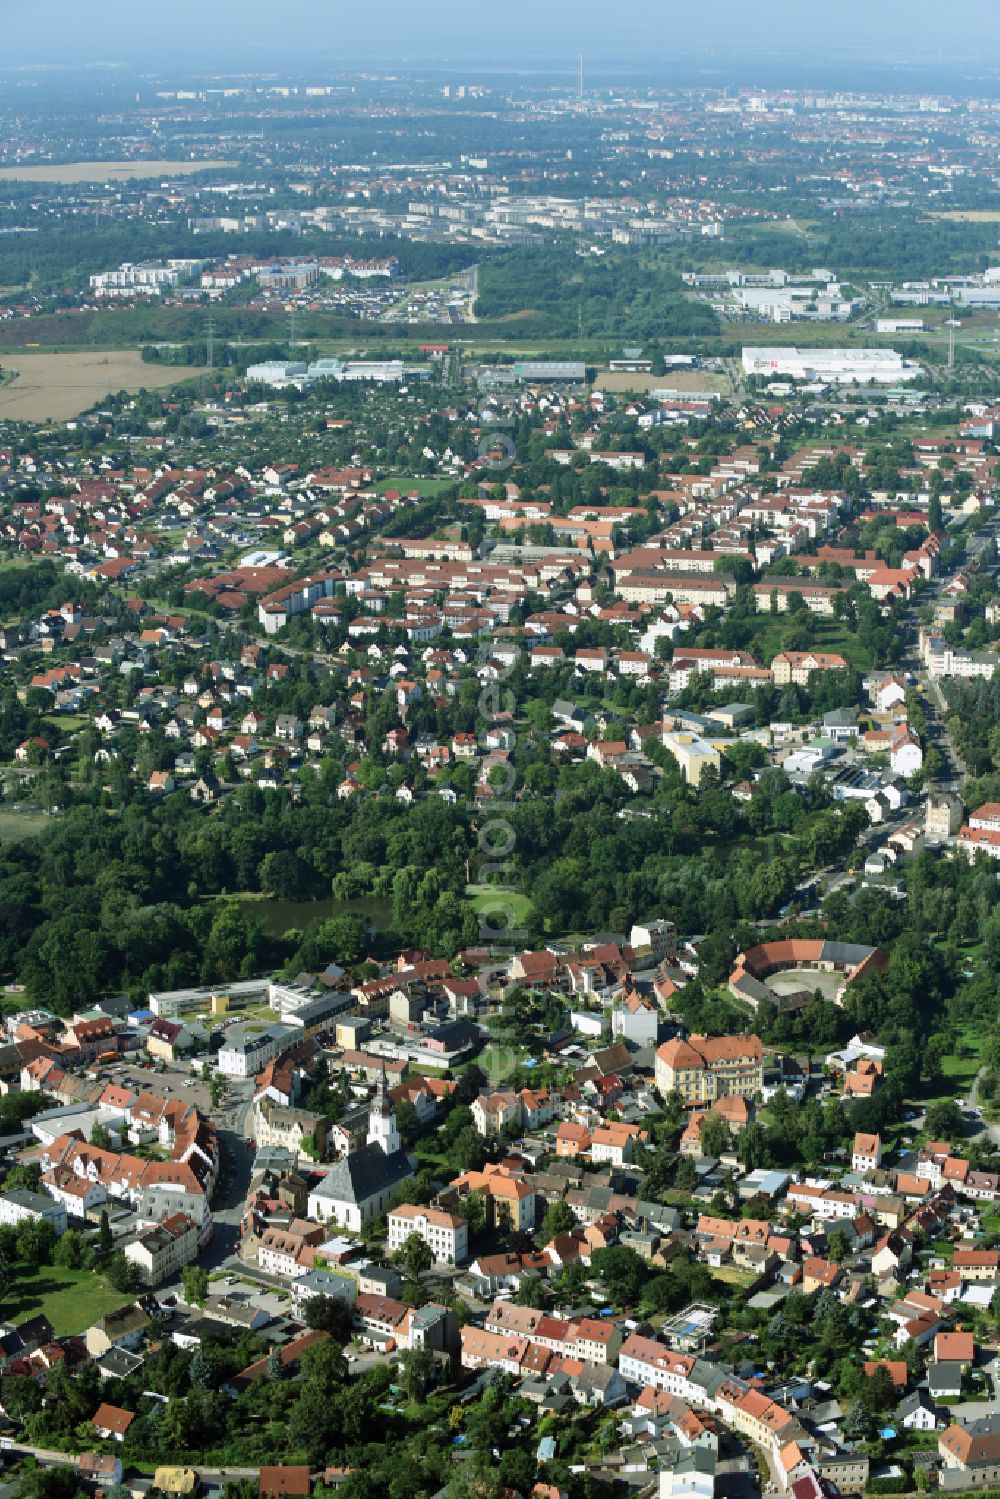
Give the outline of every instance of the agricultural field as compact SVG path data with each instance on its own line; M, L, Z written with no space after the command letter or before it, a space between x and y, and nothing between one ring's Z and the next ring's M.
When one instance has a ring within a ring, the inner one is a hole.
M185 366L162 366L144 363L138 350L17 354L4 360L5 371L16 371L16 378L0 385L0 419L33 421L64 420L73 418L112 392L123 390L158 389L173 385L198 373L196 369Z
M669 370L663 375L621 371L599 373L595 383L595 389L611 392L639 393L655 389L668 389L692 394L715 393L725 396L732 395L731 383L725 374L696 370Z
M138 160L134 161L87 161L71 163L34 165L0 168L0 180L69 185L115 181L133 181L156 177L182 176L213 169L231 169L236 163L222 160L204 161Z

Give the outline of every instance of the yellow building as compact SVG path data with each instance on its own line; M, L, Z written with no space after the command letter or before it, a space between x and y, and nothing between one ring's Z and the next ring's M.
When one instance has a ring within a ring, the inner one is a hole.
M763 1088L763 1048L758 1036L708 1037L693 1035L687 1041L676 1038L659 1046L655 1059L655 1085L662 1098L677 1092L687 1104L710 1103L720 1098L732 1096L752 1097Z
M705 740L691 733L679 731L670 731L663 734L663 744L677 762L687 785L698 785L705 770L710 767L718 773L721 767L721 758L717 750Z
M191 1496L197 1492L199 1484L198 1476L194 1469L174 1466L162 1466L155 1469L153 1486L163 1493L174 1496Z
M337 1046L347 1050L358 1050L371 1034L371 1023L368 1017L352 1014L336 1019L335 1037Z

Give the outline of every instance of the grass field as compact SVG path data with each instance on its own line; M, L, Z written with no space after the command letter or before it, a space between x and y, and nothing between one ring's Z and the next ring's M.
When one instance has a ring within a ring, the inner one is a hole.
M523 926L533 908L529 897L518 892L497 887L478 885L466 885L465 896L472 904L477 913L492 908L490 925L499 920L501 914L499 908L500 904L510 906L516 926Z
M0 419L32 421L64 420L74 417L108 395L121 390L157 389L173 385L199 372L192 368L145 364L137 350L130 351L17 354L7 367L16 369L18 378L0 388Z
M734 1266L719 1266L712 1269L712 1279L728 1286L735 1286L745 1289L754 1283L757 1278L756 1272L741 1270Z
M10 842L19 841L36 833L53 821L42 813L6 811L0 811L0 842Z
M383 494L390 490L397 490L403 494L415 492L426 497L434 496L443 490L454 486L456 480L431 477L417 477L403 476L395 478L389 478L377 481L373 487L376 492Z
M13 1275L12 1289L2 1302L2 1313L5 1319L18 1324L35 1315L44 1314L48 1319L56 1336L69 1336L81 1333L100 1317L131 1303L134 1298L114 1291L99 1273L85 1270L71 1270L56 1266L29 1266L19 1265Z
M509 1046L502 1042L492 1040L484 1049L478 1060L478 1064L488 1077L493 1088L502 1086L505 1080L510 1078L516 1069L531 1054L523 1048Z
M207 170L230 169L237 164L231 161L195 161L148 160L144 161L87 161L72 163L23 166L0 169L0 180L69 185L88 183L140 180L155 177L188 175Z
M872 664L871 658L855 636L839 621L812 617L809 622L812 633L810 648L817 651L842 654L849 663L861 669L869 669ZM785 632L794 626L794 617L787 614L762 613L753 620L754 636L751 648L757 658L769 662L783 649ZM795 582L793 578L774 581Z
M60 729L67 733L89 726L93 720L87 715L67 713L56 713L48 715L43 715L43 722L55 729Z

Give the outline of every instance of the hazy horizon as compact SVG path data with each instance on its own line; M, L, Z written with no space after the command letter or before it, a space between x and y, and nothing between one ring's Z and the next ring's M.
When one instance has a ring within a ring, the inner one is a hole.
M995 0L954 0L943 23L941 7L926 0L843 0L833 13L796 0L761 0L754 6L723 0L701 13L673 0L632 0L624 16L596 0L550 0L543 6L511 0L499 11L472 10L463 0L434 0L424 8L389 0L369 11L330 0L294 0L279 9L260 0L218 0L211 6L176 0L167 19L120 0L105 0L98 13L69 0L38 0L27 10L21 0L0 0L4 43L0 67L122 61L146 69L180 65L217 69L313 63L315 67L347 68L367 62L398 65L569 70L582 49L593 71L644 71L689 57L702 65L785 61L820 75L858 58L892 73L908 63L943 72L938 89L948 90L948 63L964 64L989 77L997 71L990 49L1000 47L1000 7Z

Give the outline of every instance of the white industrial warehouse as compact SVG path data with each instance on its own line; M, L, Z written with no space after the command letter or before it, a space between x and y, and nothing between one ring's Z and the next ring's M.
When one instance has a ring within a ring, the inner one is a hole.
M921 366L892 349L834 348L803 349L794 347L744 347L742 354L744 374L838 384L879 384L894 385L912 380L923 373Z

